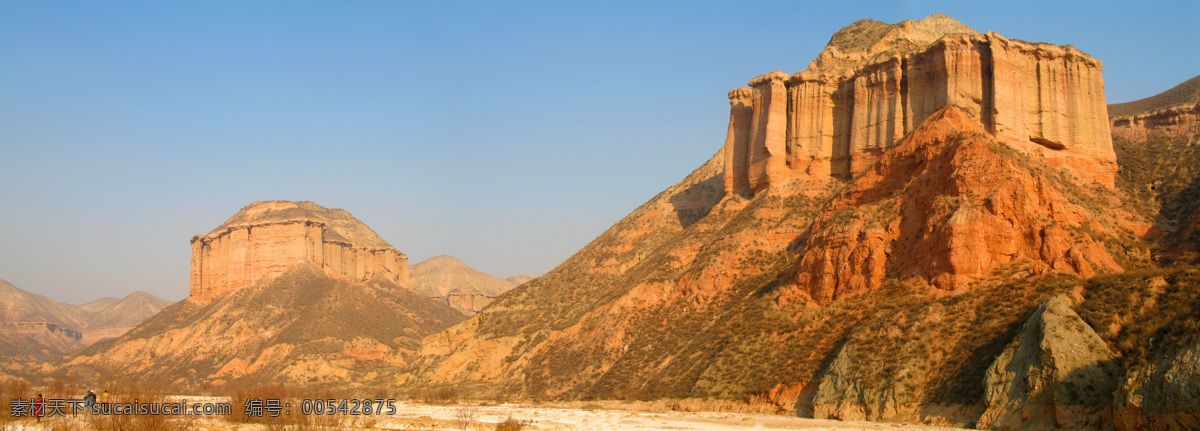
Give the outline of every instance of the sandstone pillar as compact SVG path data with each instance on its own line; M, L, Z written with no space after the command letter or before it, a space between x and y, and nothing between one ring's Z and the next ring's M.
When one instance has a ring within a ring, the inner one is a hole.
M903 136L903 117L905 109L901 92L902 71L900 58L894 57L862 71L854 78L853 113L851 128L850 169L851 176L857 175L867 169L882 156L882 151Z
M194 235L191 241L192 254L191 261L191 268L189 292L189 296L196 297L202 297L204 293L203 290L204 276L204 260L205 254L203 237L200 235Z
M725 171L724 182L725 192L727 196L737 193L743 193L748 186L748 154L753 116L752 99L752 89L742 87L730 91L728 95L730 102L730 119L727 136L723 150Z
M787 109L787 99L786 82L788 75L780 71L775 71L752 79L749 84L754 90L752 135L749 156L749 171L748 178L752 192L757 192L781 181L787 176L786 153Z
M816 180L837 175L834 168L835 148L839 140L845 141L848 123L845 117L849 110L846 106L845 92L840 89L845 76L805 71L795 74L790 78L788 87L789 109L789 117L787 145L788 164L793 172L798 172Z

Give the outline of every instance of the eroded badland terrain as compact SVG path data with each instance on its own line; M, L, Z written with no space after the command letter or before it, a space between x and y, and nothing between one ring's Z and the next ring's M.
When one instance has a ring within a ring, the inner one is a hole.
M67 342L19 357L28 364L7 369L8 396L31 389L16 383L160 385L179 393L224 394L287 388L444 402L489 399L492 428L504 414L540 408L495 402L621 403L628 415L640 414L630 405L656 405L658 418L624 422L611 411L587 420L588 408L545 413L537 429L737 429L748 423L767 428L888 428L897 423L997 429L1200 429L1200 77L1140 101L1106 106L1101 62L1070 46L1027 42L979 32L942 14L894 24L863 20L841 29L803 72L768 72L729 92L730 118L725 144L708 162L631 213L553 270L536 279L504 280L476 272L453 258L439 257L409 268L407 257L347 212L307 202L267 201L248 205L209 234L194 236L190 295L119 336L84 347ZM342 427L449 427L462 407L410 407L431 421L401 423L400 416ZM664 410L758 413L876 423L771 422L771 416L668 413Z

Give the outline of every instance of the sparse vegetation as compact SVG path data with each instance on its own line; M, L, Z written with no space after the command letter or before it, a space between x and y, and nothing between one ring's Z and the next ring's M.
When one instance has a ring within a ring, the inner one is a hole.
M1110 118L1116 118L1170 107L1188 103L1200 103L1200 76L1196 76L1176 86L1157 95L1129 102L1108 105L1108 113Z
M494 431L521 431L529 425L528 421L522 421L515 419L510 415L504 421L497 424Z
M479 409L479 404L469 402L459 404L455 411L455 423L462 431L467 431L476 421Z

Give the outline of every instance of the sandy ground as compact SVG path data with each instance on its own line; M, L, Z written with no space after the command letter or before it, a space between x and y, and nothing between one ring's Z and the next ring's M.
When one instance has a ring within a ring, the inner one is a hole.
M863 422L845 422L830 420L817 420L775 415L705 412L642 412L601 409L576 409L507 404L476 407L476 420L488 430L495 429L495 425L509 418L530 423L527 429L542 430L577 430L581 431L602 430L950 430L951 428ZM447 429L461 429L461 423L456 421L458 413L464 410L462 406L435 406L416 404L403 404L397 406L400 412L397 416L408 419L395 420L390 418L382 420L377 425L384 429L411 429L411 418L427 418L445 425Z
M923 430L953 430L957 428L867 422L808 419L778 415L708 412L652 412L597 408L574 408L518 404L479 405L475 404L430 405L417 403L397 402L397 413L393 415L347 417L348 422L330 429L379 430L495 430L497 424L510 418L526 423L525 430L576 430L580 431L621 430ZM88 425L80 419L50 418L39 424L29 419L8 423L0 423L0 431L36 431L59 429L89 429ZM211 431L264 431L269 428L265 425L232 423L223 417L193 419L186 428ZM187 397L195 402L205 397ZM293 406L293 414L299 414L299 407ZM470 423L464 424L464 417Z

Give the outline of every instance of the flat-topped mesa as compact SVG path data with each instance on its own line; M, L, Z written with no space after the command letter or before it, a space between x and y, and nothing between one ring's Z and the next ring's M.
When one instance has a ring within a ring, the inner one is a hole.
M191 241L193 251L191 265L190 299L207 301L264 279L281 275L297 263L304 261L312 262L331 274L354 280L367 280L380 276L401 286L408 287L410 273L406 256L387 243L368 227L345 210L324 208L312 202L262 201L243 208L223 224L206 235L195 235Z
M816 180L853 178L871 166L891 146L941 108L954 105L983 124L998 139L1052 167L1064 167L1086 179L1114 188L1117 165L1109 130L1100 62L1073 47L1011 40L993 32L982 34L942 14L890 25L866 19L840 30L807 69L784 79L778 71L750 80L751 89L740 88L731 92L730 126L725 148L727 193L752 194L797 175Z

